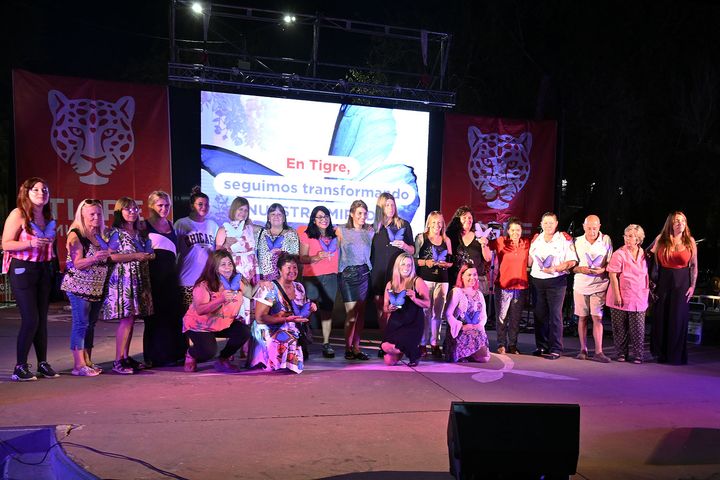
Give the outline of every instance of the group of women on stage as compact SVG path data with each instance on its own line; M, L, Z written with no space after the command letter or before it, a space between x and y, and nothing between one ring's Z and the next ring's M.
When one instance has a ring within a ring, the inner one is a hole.
M260 226L249 219L250 205L242 196L233 201L222 227L209 218L209 198L196 187L190 197L190 214L172 224L168 219L172 204L168 194L157 190L148 196L149 217L142 222L136 201L125 196L115 203L112 225L106 226L101 201L87 198L80 203L68 231L66 271L61 285L72 305L71 349L74 361L73 376L97 376L103 369L92 360L94 326L99 318L118 322L113 372L129 375L150 366L182 364L190 372L217 355L217 338L228 338L214 366L220 372L238 371L234 357L247 354L247 366L301 373L312 336L308 319L315 311L319 316L323 342L322 355L330 359L336 355L330 344L331 314L339 292L345 311L345 359L369 360L360 347L367 302L376 307L383 337L379 353L390 366L406 356L412 367L428 354L454 361L489 361L490 352L486 326L487 267L494 258L499 266L495 294L498 317L498 353L518 353L517 338L520 311L529 283L527 266L536 290L536 339L539 353L555 359L562 351L562 306L568 273L578 264L571 237L557 230L557 217L549 212L542 217L543 233L532 239L522 238L522 226L516 219L508 222L505 236L488 240L488 232L477 228L470 207L460 207L447 227L440 211L430 212L423 232L414 237L409 222L399 217L394 197L387 192L378 197L373 224L368 223L368 206L360 199L351 204L348 218L334 226L329 209L321 205L313 209L307 225L297 231L288 225L284 207L276 203L268 207L266 222ZM56 223L49 208L49 187L43 179L34 176L20 186L17 205L6 220L2 239L4 272L8 273L22 318L13 379L22 381L59 376L47 362L47 314L54 273ZM673 213L651 249L660 264L652 352L661 362L686 363L687 302L692 294L697 274L697 252L683 213ZM613 321L636 323L642 306L624 295L646 276L640 226L626 229L626 243L603 268L610 272L612 299L609 305L618 310L633 309L626 318L613 312ZM135 319L144 318L143 364L129 355ZM38 363L35 373L27 362L31 346L35 347Z

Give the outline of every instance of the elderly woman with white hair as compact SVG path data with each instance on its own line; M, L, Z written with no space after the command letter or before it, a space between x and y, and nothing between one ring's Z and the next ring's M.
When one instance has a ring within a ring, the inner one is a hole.
M616 351L616 360L620 362L632 359L634 364L641 364L643 360L643 345L645 333L645 312L648 306L649 285L648 268L643 250L640 246L645 238L644 231L640 225L632 224L624 229L624 246L613 253L607 268L610 280L610 287L607 294L607 304L611 310L614 346Z

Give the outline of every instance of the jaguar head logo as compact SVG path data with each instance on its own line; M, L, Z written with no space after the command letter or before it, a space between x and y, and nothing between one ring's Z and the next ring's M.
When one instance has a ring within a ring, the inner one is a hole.
M61 159L72 167L79 176L81 182L91 185L103 185L109 183L109 178L117 167L124 163L134 152L135 140L132 128L132 122L135 111L135 100L127 95L114 102L91 99L68 99L61 91L51 90L48 94L48 101L53 120L50 139L54 150Z
M510 135L503 135L496 133L482 133L478 127L470 126L468 130L468 142L470 149L470 157L468 165L468 174L475 188L479 190L487 201L487 205L493 209L505 209L526 184L529 178L530 172L529 156L532 145L532 136L531 132L525 132L517 137Z

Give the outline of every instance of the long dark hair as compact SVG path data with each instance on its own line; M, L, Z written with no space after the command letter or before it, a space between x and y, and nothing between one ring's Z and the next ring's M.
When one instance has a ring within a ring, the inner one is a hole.
M207 200L209 203L209 198L206 194L201 191L201 187L196 185L191 190L191 194L189 199L189 203L191 208L197 198L203 198Z
M332 223L332 221L329 210L324 206L316 206L312 211L310 217L308 225L306 232L307 236L312 239L319 239L321 235L319 227L318 228L314 221L316 216L319 211L323 213L328 217L329 221L328 227L327 227L325 232L325 236L329 238L336 238L335 228Z
M469 206L465 205L458 208L455 212L451 220L446 227L446 235L453 240L459 240L462 236L462 225L460 219L461 216L469 212L472 216L472 210ZM473 216L473 223L474 221L474 214Z
M113 217L113 222L112 226L116 228L121 228L127 223L124 219L122 215L122 210L129 207L133 204L138 210L138 217L135 221L133 225L135 230L139 230L139 222L140 224L139 215L139 209L135 200L129 197L120 197L115 204L114 208Z
M346 228L353 229L354 227L353 213L359 208L364 208L368 213L368 208L366 203L362 200L357 200L353 201L350 207L348 219L346 224ZM372 229L372 226L367 223L367 220L362 229Z
M209 290L213 292L218 292L220 288L220 282L217 271L221 261L225 258L227 258L233 263L233 272L236 271L234 262L231 254L225 250L218 250L210 253L207 260L204 268L200 276L195 283L194 287L205 281Z
M681 236L681 241L687 250L693 253L692 238L689 226L687 224L687 216L681 211L675 211L670 213L667 217L659 237L658 244L664 248L664 255L667 260L673 247L672 235L673 233L673 224L676 216L682 216L685 220L685 228Z
M49 188L47 183L42 177L31 177L23 182L19 188L17 199L17 207L20 211L21 215L24 220L24 227L26 232L32 232L31 221L35 221L32 203L29 198L29 191L38 183L42 183L45 188ZM49 200L43 207L42 212L46 224L53 219Z

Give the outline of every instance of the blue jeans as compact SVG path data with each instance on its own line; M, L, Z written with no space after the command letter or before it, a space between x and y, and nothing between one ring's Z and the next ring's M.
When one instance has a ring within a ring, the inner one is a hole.
M71 350L80 350L93 348L94 336L94 328L99 316L100 310L102 305L102 301L92 302L67 292L72 310L72 322L70 342Z

